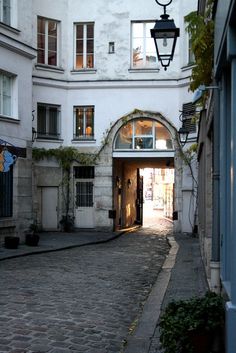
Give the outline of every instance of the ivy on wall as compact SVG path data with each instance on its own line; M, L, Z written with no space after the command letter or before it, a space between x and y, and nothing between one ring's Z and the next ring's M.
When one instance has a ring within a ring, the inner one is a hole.
M201 85L208 85L212 82L214 46L214 22L212 19L212 13L214 2L214 0L207 0L206 10L203 16L196 11L192 12L185 17L187 25L186 29L190 36L191 40L192 48L195 58L195 64L192 70L190 86L190 90L194 91Z

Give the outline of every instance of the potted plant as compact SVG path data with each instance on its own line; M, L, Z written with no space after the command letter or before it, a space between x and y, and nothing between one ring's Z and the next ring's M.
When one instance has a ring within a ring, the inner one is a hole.
M220 353L224 353L224 303L222 297L212 292L208 292L202 297L196 297L185 300L174 301L168 304L160 319L160 341L166 353L210 353L208 352Z
M37 223L32 223L29 228L29 229L25 234L25 244L31 246L37 246L39 241L40 237L38 233L39 229Z
M66 232L72 232L74 229L74 217L73 217L68 214L61 217L63 218L60 221L61 227L62 225L62 230Z
M20 238L15 236L5 236L4 240L4 244L5 248L10 249L17 249L19 244Z

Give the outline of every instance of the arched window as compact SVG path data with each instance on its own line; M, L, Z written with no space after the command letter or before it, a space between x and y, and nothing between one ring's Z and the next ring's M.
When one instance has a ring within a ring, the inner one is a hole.
M122 126L118 132L115 142L115 150L173 150L173 145L171 135L167 128L159 122L148 119L135 119Z

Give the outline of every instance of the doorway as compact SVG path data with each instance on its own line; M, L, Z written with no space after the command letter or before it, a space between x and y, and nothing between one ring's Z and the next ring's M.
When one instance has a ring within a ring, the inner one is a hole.
M50 230L58 230L58 211L57 207L58 203L58 187L42 187L41 190L42 208L42 226L43 230L49 231Z
M172 220L173 210L173 204L174 182L174 168L144 168L140 170L140 173L143 177L143 227L149 227L156 226L157 222L159 225L163 219Z

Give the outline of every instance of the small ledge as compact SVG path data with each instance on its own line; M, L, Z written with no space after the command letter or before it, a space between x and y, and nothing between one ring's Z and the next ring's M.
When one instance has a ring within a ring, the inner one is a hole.
M80 143L84 144L89 143L96 143L96 139L72 139L71 142L74 143Z
M3 28L12 32L16 34L20 34L21 31L4 23L2 22L0 22L0 28Z
M61 139L57 139L43 138L36 138L35 142L36 141L39 142L54 143L61 143L65 140Z
M155 68L149 69L144 69L146 68L141 69L137 69L131 68L133 69L128 69L129 73L158 73L160 70L160 68L159 68L153 69Z
M190 63L192 64L188 64L182 67L181 68L182 71L186 71L191 69L197 64L193 63Z
M20 123L20 120L16 118L12 117L8 117L6 116L0 115L0 121L4 121L9 123L18 124Z
M62 73L64 73L64 69L58 67L47 65L39 64L35 64L35 68L39 70L48 71L60 73L64 74Z
M98 71L95 69L81 69L77 70L76 69L69 71L72 72L70 73L74 75L75 74L94 74Z

